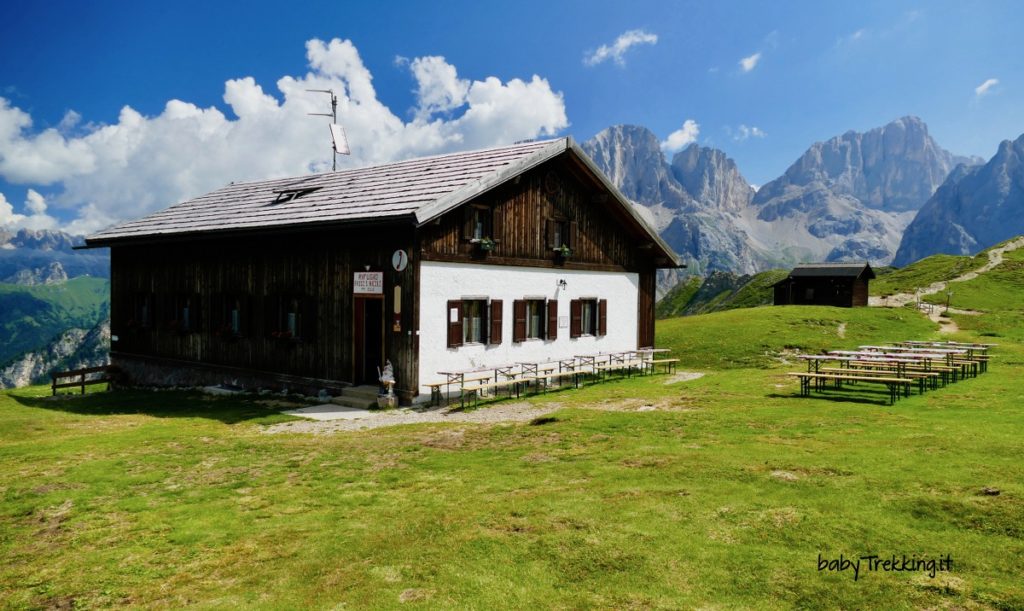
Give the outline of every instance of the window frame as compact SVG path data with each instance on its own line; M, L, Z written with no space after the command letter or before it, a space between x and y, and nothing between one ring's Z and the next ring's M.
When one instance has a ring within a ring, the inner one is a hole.
M460 300L463 332L461 345L488 345L488 322L489 304L486 298L471 297ZM471 315L475 309L476 317Z
M593 297L589 297L570 300L570 337L574 339L582 337L602 337L607 335L607 300Z

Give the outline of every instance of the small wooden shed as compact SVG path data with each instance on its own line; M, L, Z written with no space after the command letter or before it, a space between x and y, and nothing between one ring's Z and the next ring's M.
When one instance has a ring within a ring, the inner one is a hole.
M803 264L796 266L788 276L774 285L774 305L822 305L844 307L868 306L869 281L876 277L869 263L865 263L825 263Z

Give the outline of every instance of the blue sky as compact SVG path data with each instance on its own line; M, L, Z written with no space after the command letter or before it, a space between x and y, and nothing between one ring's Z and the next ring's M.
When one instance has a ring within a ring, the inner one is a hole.
M184 1L175 3L19 2L5 4L0 31L0 223L53 225L87 231L121 218L137 216L231 181L323 169L329 140L324 127L302 114L301 87L322 82L347 92L363 111L342 116L357 154L342 163L358 164L500 142L510 138L569 134L583 141L611 124L644 124L663 140L690 122L673 140L719 147L735 159L748 180L759 185L780 175L809 145L851 129L866 130L907 114L921 116L941 145L956 153L991 157L999 141L1024 133L1024 11L1017 2L521 2L498 5L478 2L308 3L302 8L258 1L235 5ZM226 100L226 82L243 78L233 99L237 107ZM277 86L282 77L291 77L293 101ZM356 94L362 82L372 84L373 98Z

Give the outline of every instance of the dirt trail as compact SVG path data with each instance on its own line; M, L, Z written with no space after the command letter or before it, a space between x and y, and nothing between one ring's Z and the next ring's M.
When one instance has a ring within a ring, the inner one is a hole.
M1003 262L1004 254L1024 247L1024 237L1019 237L1011 242L989 251L987 263L978 269L965 273L949 281L937 282L919 290L918 294L908 293L900 293L882 297L873 296L869 298L869 305L875 307L903 307L917 302L918 298L939 293L946 290L950 283L961 282L971 280L991 270ZM940 315L945 312L946 308L929 304L921 303L920 308L932 320L940 325L940 333L948 334L957 332L959 328L955 322L948 318L944 318ZM977 315L982 312L949 308L948 312L956 314Z

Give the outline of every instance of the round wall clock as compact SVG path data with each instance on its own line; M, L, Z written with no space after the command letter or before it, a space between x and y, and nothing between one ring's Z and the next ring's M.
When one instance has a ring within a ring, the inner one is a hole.
M407 267L409 260L407 253L403 250L399 249L394 252L392 258L392 265L394 270L398 272L403 271Z

